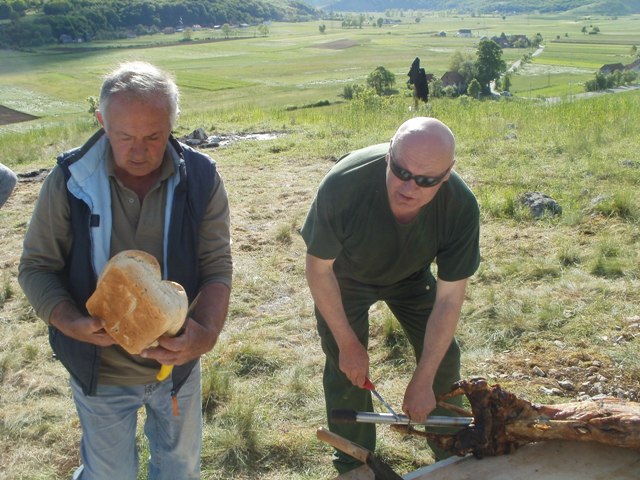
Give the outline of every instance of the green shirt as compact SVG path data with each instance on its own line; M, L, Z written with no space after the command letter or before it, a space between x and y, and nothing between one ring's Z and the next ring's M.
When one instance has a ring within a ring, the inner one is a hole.
M352 152L341 159L323 179L301 231L309 254L324 259L335 259L334 268L336 272L366 284L383 286L393 284L429 267L435 259L438 277L446 281L453 281L469 278L479 266L479 208L475 197L463 180L454 171L433 198L409 224L398 223L390 208L386 187L386 155L389 144L380 144Z

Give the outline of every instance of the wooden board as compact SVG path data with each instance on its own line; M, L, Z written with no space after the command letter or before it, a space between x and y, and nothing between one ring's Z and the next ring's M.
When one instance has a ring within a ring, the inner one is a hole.
M403 480L584 480L640 480L640 452L633 450L614 447L588 442L549 441L524 446L512 454L494 457L489 457L479 460L473 457L454 457L403 475ZM334 480L374 480L374 475L365 465L358 469L339 476Z
M333 480L376 480L373 471L366 465L362 466L337 477Z

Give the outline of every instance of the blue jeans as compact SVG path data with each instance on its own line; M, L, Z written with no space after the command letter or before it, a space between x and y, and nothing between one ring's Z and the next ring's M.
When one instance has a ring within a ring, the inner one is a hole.
M201 390L201 373L199 362L177 394L178 416L174 416L171 378L159 383L131 386L99 385L95 396L85 396L75 380L71 379L72 392L82 429L80 453L84 469L80 478L86 480L136 480L138 468L138 450L136 444L136 430L138 411L144 405L146 413L144 432L148 439L150 452L149 469L149 478L157 480L199 479L202 437Z

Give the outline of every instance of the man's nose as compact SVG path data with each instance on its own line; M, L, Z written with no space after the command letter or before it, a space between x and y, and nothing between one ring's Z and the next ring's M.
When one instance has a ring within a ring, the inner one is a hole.
M410 192L415 190L419 188L414 179L408 179L410 180L402 181L402 183L401 190L405 192Z
M132 144L131 149L131 153L136 156L144 155L146 152L146 146L143 141L134 141Z

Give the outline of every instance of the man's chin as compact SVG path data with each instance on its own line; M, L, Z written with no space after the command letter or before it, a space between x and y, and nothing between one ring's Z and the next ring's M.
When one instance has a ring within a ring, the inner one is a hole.
M394 202L397 206L406 209L410 209L418 207L418 202L415 198L409 197L399 193L395 194Z

